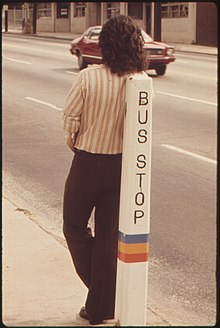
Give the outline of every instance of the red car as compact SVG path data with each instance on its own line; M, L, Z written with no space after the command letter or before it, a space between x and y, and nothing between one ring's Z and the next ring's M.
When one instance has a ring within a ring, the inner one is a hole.
M94 26L89 28L79 37L75 39L71 42L71 46L70 50L71 54L76 55L78 59L78 63L80 70L86 68L88 64L101 64L102 61L101 50L98 45L99 36L102 28L102 26ZM142 35L144 39L145 43L145 48L148 54L149 62L148 69L152 69L156 70L157 75L164 75L166 70L166 65L171 62L175 61L174 51L174 47L165 44L160 42L155 42L146 32L142 30Z

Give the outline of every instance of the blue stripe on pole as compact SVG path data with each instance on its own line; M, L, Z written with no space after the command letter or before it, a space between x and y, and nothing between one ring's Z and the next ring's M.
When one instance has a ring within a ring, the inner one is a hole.
M138 234L130 235L132 234L126 235L126 234L119 231L118 234L118 238L121 242L129 244L142 243L148 242L149 240L149 234Z

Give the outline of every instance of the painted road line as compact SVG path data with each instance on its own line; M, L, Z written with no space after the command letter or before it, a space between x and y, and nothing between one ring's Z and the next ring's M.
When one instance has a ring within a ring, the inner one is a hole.
M38 103L42 104L49 107L57 110L62 111L63 109L56 106L47 102L42 101L38 99L30 97L25 97L25 99Z
M3 57L3 59L5 59L16 62L25 64L30 65L32 65L32 63L20 60L18 60L11 58L7 57Z
M4 41L8 42L6 41L11 42L11 41L22 42L29 42L29 40L26 40L22 38L22 39L12 37L8 38L6 38L4 39L5 36L3 36Z
M74 75L78 75L78 73L69 71L65 71L65 73Z
M9 44L5 45L5 50L9 50L6 48L15 48L24 49L26 52L26 54L30 54L30 56L33 52L38 52L42 53L42 49L41 49L38 47L36 47L32 46L31 51L28 47L27 49L27 45L24 46L20 45L16 45ZM44 51L43 49L44 54L50 54L54 55L63 56L61 57L65 56L69 58L69 56L70 56L68 52L66 53L65 54L61 48L60 51L60 52L53 51L44 49ZM29 53L26 51L29 50Z
M170 93L160 91L156 91L156 93L158 93L164 95L173 97L182 99L187 100L193 101L195 102L199 102L205 104L216 106L217 106L217 103L207 101L195 98L194 98L183 96L178 95Z
M202 160L212 164L217 164L217 161L204 156L199 155L192 152L188 151L185 150L171 145L163 144L161 146L168 149L181 153L185 155L186 155Z
M185 60L178 59L178 63L190 64L189 63L189 61L185 61Z

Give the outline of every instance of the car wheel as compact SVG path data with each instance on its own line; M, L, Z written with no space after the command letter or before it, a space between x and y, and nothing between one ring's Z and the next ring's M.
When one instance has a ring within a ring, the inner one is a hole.
M166 69L166 65L162 65L164 66L159 66L159 67L155 69L158 76L161 76L165 74Z
M87 63L83 58L81 53L79 53L78 56L78 65L80 70L85 69L83 68L87 68L88 64Z

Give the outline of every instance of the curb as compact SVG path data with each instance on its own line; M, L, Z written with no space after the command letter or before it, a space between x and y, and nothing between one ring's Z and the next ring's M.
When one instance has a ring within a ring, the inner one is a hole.
M174 46L176 54L177 53L183 53L194 54L198 54L212 56L218 56L218 53L214 53L203 51L189 50L179 49Z
M11 32L2 32L2 34L6 35L19 36L24 37L22 36L28 37L41 38L50 39L54 39L61 40L70 41L74 39L74 35L72 38L68 37L63 37L50 35L50 36L45 35L33 34L26 34Z
M173 44L172 42L170 43L168 42L169 45L174 47L175 51L176 52L196 54L208 55L213 56L218 56L218 49L215 47L210 47L210 49L204 50L206 49L204 48L209 48L208 46L206 47L205 45L203 50L202 48L203 46L197 45L183 45L183 47L190 47L190 49L181 49L178 44ZM25 34L13 32L8 31L10 32L2 32L2 34L8 35L6 34L23 36L40 38L51 39L68 41L72 41L72 40L82 34L74 34L70 37L66 36L54 35L50 35L30 34ZM195 47L200 47L200 49L198 49L192 48ZM165 43L167 42L165 41L164 41ZM216 53L213 52L217 51L216 52Z

